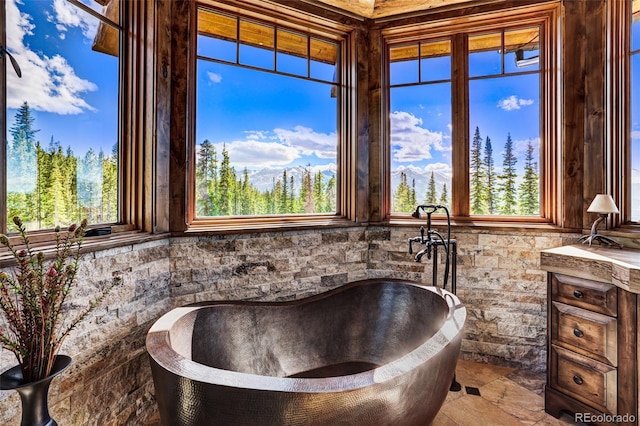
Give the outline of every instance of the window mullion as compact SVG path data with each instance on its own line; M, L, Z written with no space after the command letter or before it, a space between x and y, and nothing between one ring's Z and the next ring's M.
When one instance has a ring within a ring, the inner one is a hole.
M452 37L452 127L452 170L453 168L451 203L453 216L469 216L469 175L468 171L469 159L469 97L468 74L468 34L457 34Z

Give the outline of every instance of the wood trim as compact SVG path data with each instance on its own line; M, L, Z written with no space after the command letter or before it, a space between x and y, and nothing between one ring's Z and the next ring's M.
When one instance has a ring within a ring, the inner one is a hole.
M342 102L342 111L349 111L347 122L350 131L341 140L347 140L354 154L353 160L342 174L349 176L354 183L340 193L346 205L350 203L351 207L343 211L345 217L360 223L368 223L371 215L371 199L372 195L369 190L370 163L371 147L370 142L372 138L370 131L369 121L371 117L370 106L374 107L370 102L369 93L372 74L379 74L380 66L374 66L380 63L380 49L379 38L377 44L372 43L370 34L363 30L354 30L350 38L350 50L352 54L344 68L349 70L347 85L343 90L352 95Z
M558 51L561 45L559 16L561 12L560 1L549 1L533 5L520 3L508 11L501 8L482 8L482 13L455 18L424 21L411 25L405 20L385 21L383 25L373 25L373 29L378 28L384 39L384 48L429 40L451 38L452 42L452 125L453 151L452 160L453 175L452 184L452 214L455 220L487 221L504 220L505 216L493 217L470 216L469 195L469 151L470 147L468 65L467 34L520 28L529 25L539 26L544 41L541 64L540 101L543 106L540 111L541 153L544 162L541 166L540 176L541 192L545 197L541 200L540 217L510 217L506 219L515 223L554 223L558 222L557 207L561 194L558 188L558 160L563 157L558 152L561 118L557 115L561 112L558 80L561 76ZM387 145L382 172L383 176L388 176L390 149ZM380 216L402 220L403 215L390 214L390 205ZM383 116L388 115L389 108L387 101ZM390 187L384 187L386 192L390 198ZM389 87L386 82L384 97ZM388 135L384 135L388 146Z
M155 155L156 159L154 172L155 184L153 188L155 198L152 207L152 232L157 233L168 232L170 228L170 165L169 161L171 145L171 72L172 65L171 56L171 39L172 11L171 0L156 0L156 7L154 19L155 25L156 42L154 60L156 70L155 81L155 90L156 98L155 102L154 139L156 143Z
M417 12L410 14L400 15L374 19L374 26L381 30L392 27L396 27L398 22L402 21L404 25L412 26L418 24L437 21L446 21L453 22L459 19L470 21L474 16L494 13L509 12L519 9L528 9L532 7L539 7L543 8L551 5L556 6L560 0L505 0L494 2L488 1L483 4L467 5L457 5L447 10L440 9Z
M624 1L607 0L606 5L606 38L607 54L605 88L606 113L605 124L606 130L605 137L609 161L607 163L607 189L613 196L621 211L621 215L611 215L607 223L610 228L614 228L629 222L631 217L631 146L630 139L631 125L630 121L631 111L630 86L631 82L630 59L631 3Z
M638 320L637 315L638 307L636 294L623 290L618 290L618 312L621 313L618 317L618 373L617 396L617 409L618 414L632 414L635 418L633 424L637 424L638 418Z
M191 42L190 31L190 18L195 6L188 1L183 0L179 1L170 1L172 18L171 39L171 66L170 71L171 79L170 146L169 165L170 181L169 186L170 196L169 203L170 207L169 224L171 232L182 232L186 230L187 204L188 197L187 188L187 117L193 106L188 106L189 59Z
M457 34L452 37L452 80L451 84L452 92L452 151L452 164L453 174L452 179L451 200L452 214L455 216L466 217L470 216L469 195L469 162L470 158L469 121L468 55L467 48L468 36L464 34Z
M607 156L605 150L605 100L604 96L605 76L605 0L593 0L584 3L585 44L589 46L588 54L584 55L584 100L585 108L584 115L585 123L583 172L584 170L583 202L580 207L582 214L583 227L597 219L598 215L586 211L594 196L599 193L607 192L605 170L606 172Z
M585 70L585 57L587 53L585 10L586 6L584 1L571 1L564 2L563 43L562 61L563 69L563 105L562 165L561 186L562 202L560 222L561 226L578 230L583 228L584 194L582 190L584 181L584 162L585 96L584 80Z
M328 216L339 219L360 220L359 214L368 219L368 193L356 191L367 175L358 175L356 168L367 167L368 141L366 129L362 127L367 113L366 106L367 74L360 69L367 57L366 48L367 32L360 26L344 32L345 26L338 22L324 26L327 20L322 16L308 16L299 11L291 11L287 8L265 4L265 9L259 9L250 1L246 4L233 1L221 3L210 0L206 4L224 9L241 18L249 17L270 23L292 19L292 24L300 24L301 16L305 16L306 33L337 41L340 46L341 67L340 72L340 93L338 101L338 132L340 140L338 147L338 180L339 192L336 215L315 214L305 215L212 217L208 218L196 218L195 199L195 164L196 160L195 133L196 86L191 83L196 81L196 59L195 50L197 34L197 11L203 4L193 2L181 9L174 3L173 16L182 18L174 19L173 38L172 118L171 157L171 208L170 229L173 234L228 228L266 229L279 223L291 226L306 226L310 223L323 224ZM181 75L188 78L180 80Z

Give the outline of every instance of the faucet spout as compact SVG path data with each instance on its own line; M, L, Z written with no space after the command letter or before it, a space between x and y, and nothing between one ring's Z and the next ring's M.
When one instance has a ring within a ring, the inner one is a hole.
M427 259L431 259L431 245L432 245L431 241L428 241L425 248L416 254L415 259L414 257L415 262L420 262L422 258L425 254L427 255Z

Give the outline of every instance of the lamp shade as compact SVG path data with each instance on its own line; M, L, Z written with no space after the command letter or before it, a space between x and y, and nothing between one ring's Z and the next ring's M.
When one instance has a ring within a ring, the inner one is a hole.
M619 210L614 201L611 195L607 194L597 194L587 210L587 212L592 213L606 214L613 213L619 213Z

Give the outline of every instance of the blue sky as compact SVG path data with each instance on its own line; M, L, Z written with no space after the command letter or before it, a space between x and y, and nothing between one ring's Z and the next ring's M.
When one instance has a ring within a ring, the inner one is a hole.
M393 170L411 167L424 173L439 172L446 177L451 177L452 132L451 83L445 80L450 76L449 57L432 58L422 66L423 81L432 81L428 84L396 87L391 89L391 165ZM524 155L529 141L538 147L540 130L539 111L539 87L537 74L471 80L469 87L470 111L470 138L472 138L477 125L484 143L488 135L492 142L494 160L497 172L501 169L503 149L509 132L514 144L515 153L520 160L516 167L521 170L524 164ZM500 56L492 52L488 54L472 55L470 75L482 76L495 74L496 57L499 65ZM416 82L417 76L417 61L407 61L391 64L391 84ZM506 65L515 58L507 56L505 60L506 69L513 72L537 69L537 65L520 69ZM528 52L528 57L537 53Z
M267 167L335 165L337 152L337 100L331 97L331 85L324 83L289 77L199 59L197 78L197 111L196 140L200 144L206 139L217 145L219 158L224 144L227 148L232 162L239 168L258 169Z
M64 0L6 0L7 47L22 67L23 79L18 79L8 64L7 77L7 128L11 127L17 109L26 99L31 107L38 139L46 147L52 138L64 147L71 146L76 156L81 156L90 148L109 152L117 139L117 58L90 50L98 25L97 20ZM212 62L198 61L198 90L211 98L198 98L197 143L207 138L216 144L226 144L235 165L248 168L277 167L312 164L328 166L335 163L336 124L336 99L330 97L330 85L263 73L257 78L255 72ZM402 139L392 153L393 167L412 164L421 167L436 167L445 172L450 165L451 135L450 88L447 83L396 90L391 101L391 127ZM471 85L471 127L479 126L483 137L490 136L493 142L496 164L500 165L500 153L509 130L519 153L524 152L526 141L539 135L537 87L522 77L501 78L498 86L490 80L474 81ZM633 167L640 170L640 90L632 89L632 109ZM640 21L633 25L633 49L640 49ZM634 75L640 74L640 55L636 55L632 65ZM93 0L81 0L97 11L102 8ZM635 185L640 185L640 172L633 176ZM296 70L295 60L290 59L290 70ZM433 69L442 70L442 63L436 63ZM226 99L223 104L211 99ZM435 72L432 78L444 78Z
M82 156L90 147L97 151L101 149L109 154L117 139L117 73L118 61L115 57L91 51L91 44L98 27L98 20L64 0L6 0L7 22L7 47L16 59L22 70L23 77L19 80L9 65L7 71L7 129L12 126L17 108L26 100L35 119L34 127L41 130L35 136L46 148L52 138L64 148L70 146L76 156ZM96 10L102 10L98 4L90 0L82 0Z

